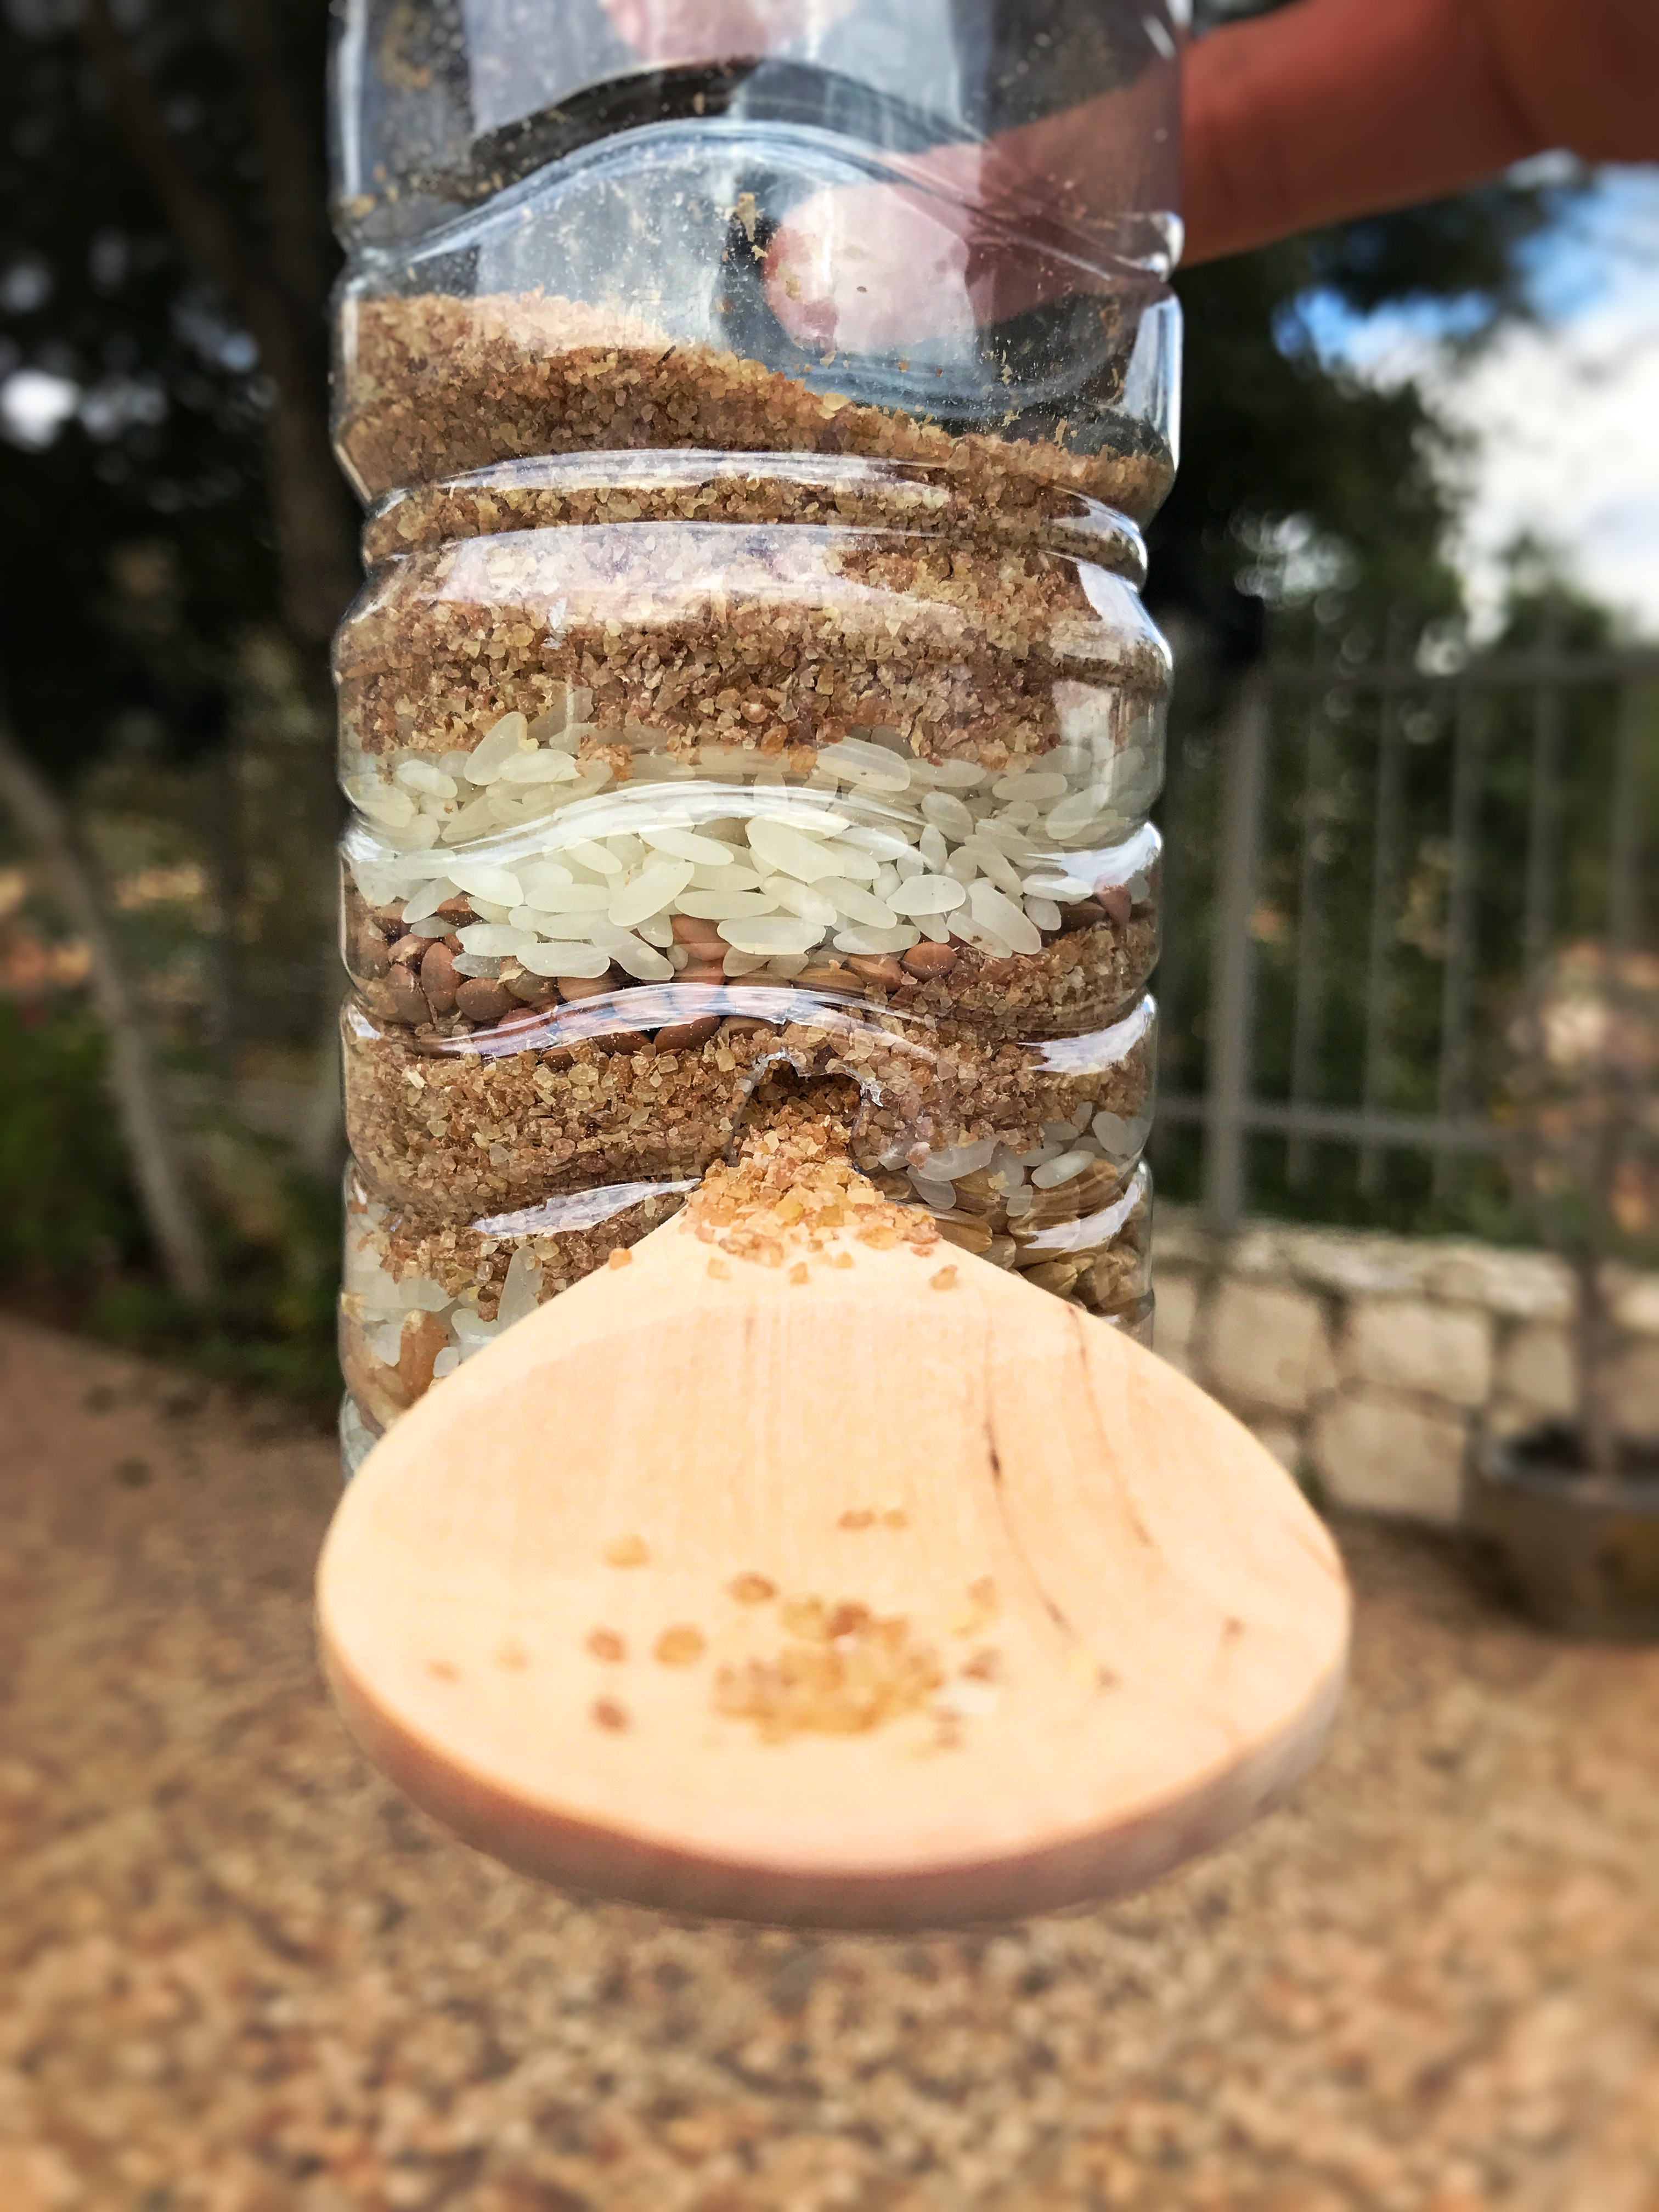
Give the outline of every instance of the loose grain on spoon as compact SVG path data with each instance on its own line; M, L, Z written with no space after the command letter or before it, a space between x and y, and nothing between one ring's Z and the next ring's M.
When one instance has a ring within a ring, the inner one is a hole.
M530 1873L676 1909L818 1925L910 1926L1024 1914L1139 1885L1231 1833L1285 1791L1315 1756L1340 1690L1347 1602L1334 1547L1279 1463L1190 1383L1109 1327L957 1249L943 1269L931 1218L884 1200L810 1128L709 1177L680 1216L517 1327L420 1403L375 1450L343 1498L319 1571L322 1650L343 1712L367 1748L412 1797L474 1843ZM505 1637L526 1655L521 1668L495 1662ZM807 1283L789 1279L815 1243Z

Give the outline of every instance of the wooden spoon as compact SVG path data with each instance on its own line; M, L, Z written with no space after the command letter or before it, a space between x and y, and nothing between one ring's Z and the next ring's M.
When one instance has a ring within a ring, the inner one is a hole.
M747 1182L718 1169L682 1214L520 1324L419 1403L374 1449L338 1508L318 1574L322 1654L342 1711L365 1750L410 1797L472 1844L527 1873L647 1904L751 1920L891 1929L1026 1915L1142 1885L1230 1835L1283 1795L1313 1760L1343 1680L1349 1607L1335 1548L1287 1474L1243 1427L1172 1369L1102 1322L937 1240L930 1219L890 1206L842 1163L818 1161L788 1196L788 1162Z

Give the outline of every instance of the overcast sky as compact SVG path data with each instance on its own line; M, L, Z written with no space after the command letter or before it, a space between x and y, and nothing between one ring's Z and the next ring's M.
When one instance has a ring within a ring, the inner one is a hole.
M1443 416L1475 441L1466 470L1470 498L1458 547L1477 620L1490 617L1502 587L1502 550L1525 531L1555 548L1569 575L1628 617L1632 629L1659 638L1659 168L1606 170L1583 207L1540 243L1534 289L1542 323L1507 331L1471 362L1457 362L1424 317L1389 313L1363 319L1322 313L1315 321L1321 348L1379 381L1416 374Z

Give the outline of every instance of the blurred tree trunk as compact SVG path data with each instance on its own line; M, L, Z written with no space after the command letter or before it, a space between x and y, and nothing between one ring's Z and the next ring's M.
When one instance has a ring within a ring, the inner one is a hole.
M141 1207L168 1278L175 1290L195 1304L205 1304L214 1290L214 1271L204 1225L185 1174L168 1112L149 1027L134 980L130 976L100 890L95 865L77 842L67 811L51 786L27 760L5 723L0 720L0 798L43 863L61 909L88 948L92 994L108 1042L108 1078Z
M326 323L331 262L325 216L327 182L319 133L309 126L313 88L295 85L272 0L231 0L248 121L263 173L265 222L258 229L236 216L200 181L168 125L163 98L136 62L106 0L84 0L81 36L108 90L122 137L184 252L218 288L253 340L273 392L266 428L266 485L275 542L283 623L295 648L316 742L288 756L306 786L297 807L286 810L305 847L283 856L301 927L317 896L314 1033L328 1039L301 1159L313 1173L333 1172L338 1152L337 1035L325 1008L338 987L331 915L334 890L331 845L341 816L333 774L333 696L329 657L331 635L359 582L355 507L334 463L329 427Z
M326 324L328 270L320 235L327 181L286 68L268 0L234 0L252 132L264 168L267 224L264 235L239 222L196 177L172 131L156 88L137 65L105 0L86 0L81 16L82 35L106 87L127 148L185 253L217 286L252 338L274 391L267 431L268 485L286 624L310 664L326 678L326 643L358 580L355 525L349 498L333 461L328 424Z

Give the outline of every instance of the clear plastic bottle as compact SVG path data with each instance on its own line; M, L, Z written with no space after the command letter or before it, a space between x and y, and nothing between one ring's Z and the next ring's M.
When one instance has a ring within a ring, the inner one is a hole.
M1175 466L1178 311L1170 297L1177 73L1170 20L1148 0L935 5L854 0L349 0L336 58L339 212L351 257L339 299L336 424L342 463L368 501L367 585L338 635L343 778L354 812L342 849L348 1124L352 1146L343 1335L349 1455L498 1330L663 1219L708 1166L781 1119L817 1118L885 1191L933 1210L946 1236L1138 1332L1148 1323L1146 1134L1152 1103L1158 841L1146 817L1159 786L1169 656L1139 605L1140 537Z

